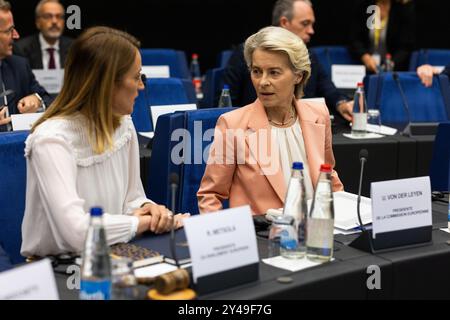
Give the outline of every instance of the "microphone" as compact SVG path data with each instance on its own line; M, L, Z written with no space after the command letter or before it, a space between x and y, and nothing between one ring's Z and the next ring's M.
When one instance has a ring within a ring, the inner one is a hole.
M368 151L365 149L361 149L359 153L359 157L361 165L360 172L360 177L358 190L357 207L357 212L359 223L361 228L365 233L365 229L361 219L360 208L361 197L362 185L364 168L364 164L368 161Z
M412 135L411 134L410 130L411 122L411 117L409 105L400 80L397 72L393 72L392 76L397 85L398 88L402 99L402 103L406 113L408 121L407 125L401 133L401 135L408 136Z
M177 173L171 173L169 179L170 186L171 192L171 210L174 215L175 215L176 209L176 195L179 184L179 177ZM173 220L172 223L171 232L170 243L171 253L176 264L177 268L180 268L179 262L177 256L176 257L175 236L175 216L172 216Z

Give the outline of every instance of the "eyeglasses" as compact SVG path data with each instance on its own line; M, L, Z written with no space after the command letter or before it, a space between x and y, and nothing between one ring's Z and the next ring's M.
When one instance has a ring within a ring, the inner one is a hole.
M11 36L15 30L16 30L14 25L11 26L11 27L6 30L0 30L0 33L7 34L5 35Z
M63 20L65 19L65 15L63 14L56 14L47 13L39 15L39 19L40 18L44 20L53 20L51 19L56 18L58 20Z

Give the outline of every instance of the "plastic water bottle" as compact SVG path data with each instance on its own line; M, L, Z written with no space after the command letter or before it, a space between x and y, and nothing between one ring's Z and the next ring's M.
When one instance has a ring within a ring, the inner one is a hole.
M85 300L109 300L111 296L111 264L109 248L106 238L106 233L103 224L102 216L103 212L102 208L95 207L91 209L91 216L90 225L88 229L85 244L84 251L82 255L81 282L80 295L80 299Z
M229 86L225 84L223 87L219 100L218 106L219 108L226 107L232 107L232 102L230 94Z
M293 162L292 174L289 183L287 193L283 210L283 214L291 216L295 219L295 227L298 239L297 248L288 252L288 256L291 258L303 258L306 253L306 231L307 211L306 192L303 172L304 168L302 162Z
M202 83L200 67L199 62L199 58L198 54L194 53L192 56L190 67L190 70L195 90L198 97L202 95Z
M392 59L392 57L390 53L387 53L385 57L385 61L384 68L383 68L385 72L393 72L394 70L394 63Z
M325 262L331 260L333 255L334 227L334 206L333 195L331 185L331 176L332 170L331 165L325 164L320 167L320 174L317 186L315 192L307 226L307 258L312 261L317 262Z
M363 83L358 83L356 91L354 96L353 113L353 120L351 134L357 136L362 136L366 134L367 120L367 109Z

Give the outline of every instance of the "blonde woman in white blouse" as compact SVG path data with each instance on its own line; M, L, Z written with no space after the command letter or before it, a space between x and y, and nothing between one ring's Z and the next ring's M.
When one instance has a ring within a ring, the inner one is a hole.
M144 88L141 78L141 59L138 48L140 43L127 33L104 27L96 27L87 30L73 43L67 58L63 88L55 101L35 124L26 142L27 174L26 205L22 229L23 241L21 251L22 256L44 256L70 252L81 252L89 222L89 209L94 206L102 206L105 212L104 219L109 244L127 242L136 235L149 230L158 233L169 231L175 217L177 227L181 227L183 215L173 215L167 208L158 205L146 198L140 179L139 158L137 137L130 115L139 90Z
M215 135L208 162L197 196L201 213L214 212L221 209L223 200L228 199L231 208L250 204L253 214L264 214L268 209L283 207L293 162L303 162L307 198L311 198L318 179L320 165L326 163L334 166L335 162L332 148L330 120L328 110L324 103L302 101L303 89L311 73L308 51L302 40L288 30L278 27L266 27L247 39L245 43L244 54L257 95L254 103L222 115L218 120L215 130ZM332 173L332 186L334 191L343 190L343 186L336 172Z

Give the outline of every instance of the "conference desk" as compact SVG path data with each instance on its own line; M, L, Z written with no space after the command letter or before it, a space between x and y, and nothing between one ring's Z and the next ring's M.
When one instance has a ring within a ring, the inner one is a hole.
M450 299L450 245L445 243L450 239L450 235L438 229L446 225L447 217L447 203L434 202L433 207L433 243L425 246L382 253L374 255L350 247L346 244L352 240L355 236L335 236L335 246L334 261L317 267L293 273L267 265L260 261L259 268L259 280L257 281L206 295L198 296L199 300L234 300L238 299L249 300L272 299L386 299ZM78 290L68 290L66 284L68 276L61 273L55 273L61 299L78 299ZM367 280L372 275L368 273L368 266L379 266L381 273L381 290L370 290L367 286ZM267 257L267 239L258 237L258 248L261 260ZM282 276L291 277L293 281L288 284L279 283L277 279Z

